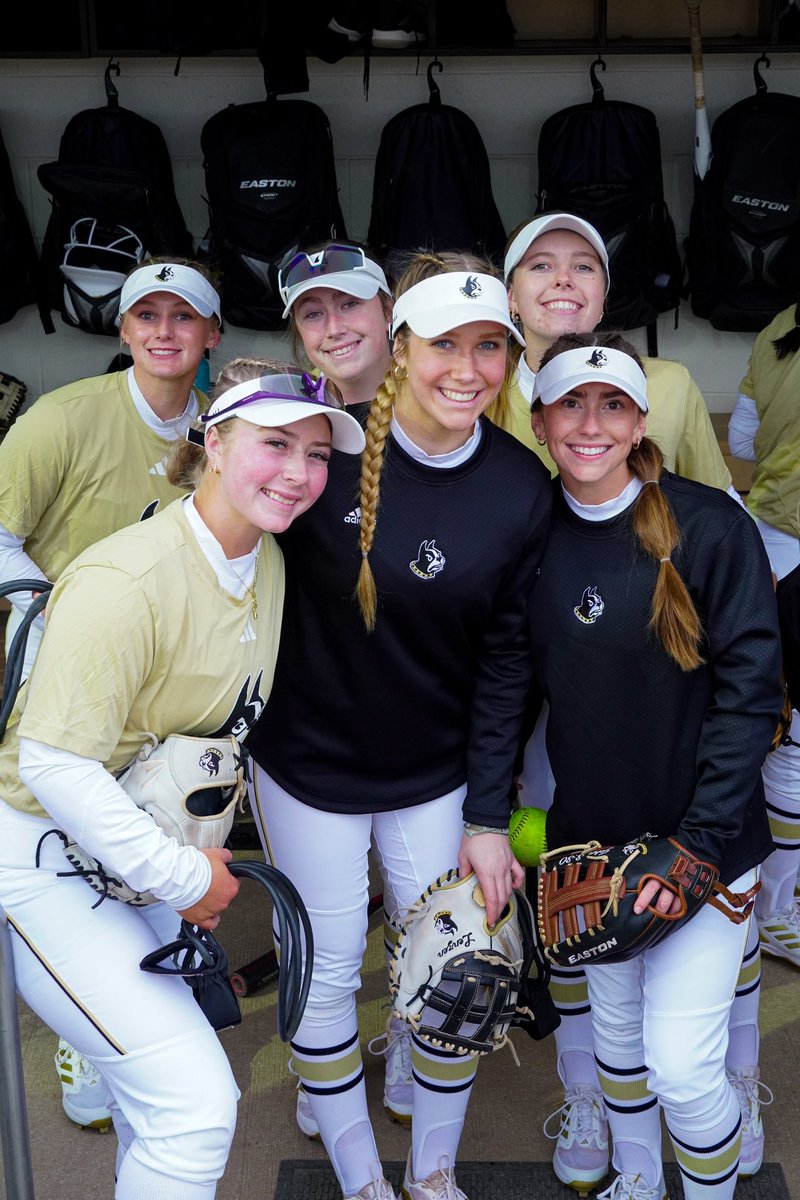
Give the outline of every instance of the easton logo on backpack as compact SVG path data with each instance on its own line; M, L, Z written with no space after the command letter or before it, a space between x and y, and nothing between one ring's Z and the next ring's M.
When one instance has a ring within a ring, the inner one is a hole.
M768 91L756 70L757 94L739 101L716 118L711 129L711 163L702 181L696 178L687 249L688 277L692 311L720 330L756 332L765 327L773 317L796 300L800 253L800 97Z
M308 101L271 99L228 107L212 116L202 128L201 137L210 227L200 255L222 276L222 316L235 325L258 330L276 330L286 327L278 286L279 271L302 249L318 242L347 237L339 204L330 125L323 110Z
M629 329L655 325L658 314L679 307L683 270L674 227L664 199L660 139L656 120L651 110L623 101L606 101L593 64L591 71L593 101L567 108L550 116L542 126L538 145L539 199L537 212L562 210L583 217L600 231L608 251L611 285L605 308L603 327Z
M109 100L108 107L85 110L72 117L62 134L57 161L38 167L39 180L51 196L52 209L43 241L42 266L50 307L59 310L65 323L89 332L116 335L119 295L127 272L149 254L191 257L193 245L175 196L170 156L160 127L116 103L116 92L106 69L106 84Z

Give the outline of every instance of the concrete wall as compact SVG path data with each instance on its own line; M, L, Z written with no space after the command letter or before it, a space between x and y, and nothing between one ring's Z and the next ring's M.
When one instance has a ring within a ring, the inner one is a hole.
M593 56L444 58L444 72L437 77L444 102L465 109L479 125L492 163L495 198L508 231L535 209L537 137L543 120L557 109L590 99L588 68ZM184 59L176 79L172 60L122 59L118 86L121 103L160 124L172 155L178 197L195 241L205 233L207 221L199 137L204 121L225 105L264 98L262 71L255 59ZM383 124L400 109L427 99L424 58L418 75L414 58L372 59L369 100L362 93L362 59L356 57L331 65L309 59L310 91L304 95L327 111L332 126L342 204L350 236L363 239L368 227L374 158ZM48 217L49 199L35 176L38 164L56 159L60 135L69 117L81 109L105 104L102 60L0 60L0 125L11 159L19 194L40 239ZM692 75L687 55L609 55L602 80L608 97L641 103L655 111L661 132L667 201L681 237L686 234L690 207L693 139ZM28 307L0 329L0 368L26 381L30 399L75 378L102 372L117 349L115 340L70 329L57 318L55 334L44 335L35 307ZM682 305L677 331L670 314L660 320L659 353L686 362L701 387L712 413L731 410L754 335L716 332ZM753 90L752 55L706 55L706 88L710 118ZM217 366L238 353L286 351L282 335L264 334L228 326L215 360ZM800 55L771 53L772 67L765 74L770 90L800 93ZM643 347L643 335L633 337Z

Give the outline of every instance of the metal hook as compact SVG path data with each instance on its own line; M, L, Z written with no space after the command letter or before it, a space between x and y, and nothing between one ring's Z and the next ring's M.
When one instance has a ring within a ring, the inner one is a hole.
M590 76L593 94L593 101L598 102L604 99L604 91L602 85L598 79L596 74L596 70L599 66L603 72L606 70L606 65L600 53L597 59L590 65Z
M118 91L111 79L112 71L117 77L122 72L119 63L114 60L113 54L109 59L104 75L104 84L109 108L115 108L119 106L118 99Z
M757 92L761 93L767 91L767 86L759 70L759 65L764 64L768 69L770 66L770 61L766 54L763 52L754 64L753 69L754 80Z
M435 67L440 74L443 70L443 63L435 56L426 69L426 74L429 91L429 104L433 107L438 107L441 102L441 97L440 90L436 82L434 81L432 73Z

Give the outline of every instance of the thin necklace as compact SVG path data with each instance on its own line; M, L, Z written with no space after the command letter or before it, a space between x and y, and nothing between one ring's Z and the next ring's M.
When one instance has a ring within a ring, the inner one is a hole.
M255 564L252 582L249 586L235 569L234 573L244 587L246 592L250 597L252 617L255 621L258 615L257 588L258 571L260 558L260 543L256 553Z

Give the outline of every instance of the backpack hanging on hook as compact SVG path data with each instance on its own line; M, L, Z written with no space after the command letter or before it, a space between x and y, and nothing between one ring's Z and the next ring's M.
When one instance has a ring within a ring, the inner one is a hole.
M416 250L468 250L501 263L506 235L492 193L489 159L478 128L466 112L442 103L440 90L433 77L433 69L444 70L437 58L427 66L428 101L400 111L384 126L375 162L371 215L368 242L385 261L386 274L396 279L406 258Z
M654 113L637 104L607 99L596 69L607 70L601 55L590 65L591 102L571 106L548 117L541 129L538 146L539 183L537 212L560 210L573 213L589 221L602 235L608 249L611 284L603 327L630 329L648 326L649 354L658 353L655 339L657 315L679 307L682 267L674 226L664 200L660 139Z
M692 310L720 330L757 332L764 328L774 316L797 300L797 280L800 267L800 96L768 91L760 66L769 67L769 59L763 53L753 64L755 92L722 112L712 124L710 165L702 181L696 180L687 251L688 276Z
M191 257L193 245L175 195L171 159L160 127L136 113L120 106L112 74L118 76L121 68L112 55L103 74L107 103L104 107L85 110L71 117L61 137L58 160L38 167L39 180L51 196L52 209L43 241L42 266L50 307L59 310L65 323L89 332L116 336L119 295L127 271L148 254Z

